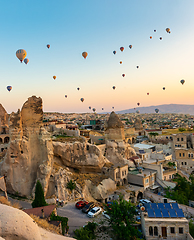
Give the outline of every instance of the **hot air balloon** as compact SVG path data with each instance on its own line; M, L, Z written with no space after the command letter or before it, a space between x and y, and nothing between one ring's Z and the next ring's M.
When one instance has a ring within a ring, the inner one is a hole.
M7 86L7 90L10 92L12 90L12 86Z
M120 61L120 64L122 64L122 61Z
M149 93L146 94L149 95Z
M122 77L125 77L125 74L122 74Z
M132 45L129 45L129 48L132 49Z
M140 113L139 109L138 111L137 109L136 113Z
M79 99L81 100L82 103L84 100L84 98Z
M91 109L91 106L89 106L89 109Z
M123 52L124 51L124 47L120 47L120 51Z
M137 105L139 106L140 104L138 101Z
M56 78L56 76L53 76L54 81Z
M182 85L185 83L185 80L182 79L180 82Z
M136 108L133 109L136 110Z
M155 112L158 113L159 111L159 109L155 109Z
M24 61L25 64L28 64L29 60L28 58L25 58Z
M170 28L166 28L166 32L169 33L170 32Z
M113 51L114 56L116 53L116 51Z
M67 98L67 95L65 95L65 98Z
M87 59L85 58L89 55L88 54L87 52L83 52L82 55L85 59Z
M79 91L80 89L78 86L77 90Z
M135 66L138 68L139 68L139 66Z
M114 107L111 108L114 109Z
M114 91L116 88L115 86L112 87Z
M152 36L150 36L150 39L152 39Z
M95 108L92 109L94 113L96 110Z
M153 31L156 32L156 30Z
M169 35L171 32L172 31L169 31Z
M27 53L24 49L20 49L16 51L16 57L22 62L26 56L27 54Z
M165 90L165 87L163 87L163 90Z
M104 108L101 109L104 110Z
M162 37L160 37L160 40L162 40Z
M50 47L50 45L48 43L47 46L48 50Z

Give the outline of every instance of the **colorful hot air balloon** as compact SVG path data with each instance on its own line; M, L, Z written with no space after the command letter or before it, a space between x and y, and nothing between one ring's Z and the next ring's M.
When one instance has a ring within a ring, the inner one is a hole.
M54 81L56 78L56 76L53 76Z
M150 36L150 39L152 39L152 36Z
M149 93L146 94L149 95Z
M158 107L157 109L156 107L155 112L158 113L159 111Z
M20 49L16 51L16 57L22 62L26 56L27 54L27 53L24 49Z
M139 106L140 104L138 101L137 105Z
M122 77L125 77L125 74L122 74Z
M156 32L156 30L153 31Z
M93 108L92 111L95 112L96 110L97 109Z
M139 66L136 66L136 68L139 68Z
M124 47L120 47L120 51L123 52L124 51Z
M65 95L65 98L67 98L67 95Z
M50 45L48 43L47 46L48 50L50 47Z
M80 89L78 86L77 90L79 91Z
M160 40L162 40L162 37L160 37Z
M10 92L12 90L12 86L7 86L7 90Z
M84 98L79 99L81 100L82 103L84 100Z
M122 64L122 61L120 61L120 64Z
M166 28L166 32L169 33L170 32L170 28Z
M183 85L185 82L185 80L183 79L179 82Z
M89 55L88 54L87 52L83 52L82 55L85 59L87 59L85 58Z
M28 64L29 60L28 58L25 58L24 61L25 64Z
M114 56L116 53L116 51L113 51Z
M136 113L140 113L139 109L138 111L137 109Z
M163 87L163 90L165 90L165 87Z
M116 88L115 86L112 87L114 91Z
M89 109L91 109L91 106L89 106Z
M132 49L132 45L129 45L129 48Z

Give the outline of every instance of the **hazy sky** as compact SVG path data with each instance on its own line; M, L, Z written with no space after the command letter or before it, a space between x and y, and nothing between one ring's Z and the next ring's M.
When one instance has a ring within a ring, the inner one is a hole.
M102 107L107 111L111 111L113 105L116 111L136 107L138 102L143 106L174 103L187 104L193 104L194 74L194 0L188 0L132 0L100 0L96 1L82 0L43 0L23 1L10 0L1 2L0 13L0 30L1 36L0 40L1 56L0 60L1 76L0 101L8 112L17 111L30 96L35 95L43 98L44 111L75 112L89 112L88 106L95 107L99 113ZM14 53L21 48L27 50L28 65L21 64ZM88 51L88 56L85 60L81 55L83 51ZM11 92L7 91L6 86L10 84L13 88ZM171 30L171 34L165 33L168 26ZM180 84L181 79L185 79L185 85ZM118 49L122 46L126 49L122 52ZM47 43L51 45L50 49L46 48ZM53 75L57 76L56 80L52 80ZM112 86L116 86L116 90L112 90ZM85 100L82 104L81 100L82 96ZM165 85L166 91L161 90ZM117 54L112 54L115 49ZM79 86L81 91L76 91ZM131 43L133 48L129 49ZM122 66L118 63L122 61ZM125 77L120 76L125 73ZM68 94L68 98L63 97ZM157 32L153 33L155 28ZM163 40L159 40L161 36Z

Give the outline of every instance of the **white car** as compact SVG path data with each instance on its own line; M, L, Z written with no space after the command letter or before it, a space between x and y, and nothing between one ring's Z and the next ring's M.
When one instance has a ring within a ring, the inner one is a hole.
M146 203L150 203L152 202L146 199L141 199L139 202L143 204Z
M105 218L110 219L110 216L106 213L108 212L104 211L102 213L104 217L107 217Z
M92 218L93 217L97 216L102 210L100 207L96 207L92 208L88 213L87 216Z

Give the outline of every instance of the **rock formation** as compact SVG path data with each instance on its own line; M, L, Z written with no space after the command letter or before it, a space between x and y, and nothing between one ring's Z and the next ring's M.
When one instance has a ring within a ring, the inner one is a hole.
M116 142L123 141L125 139L124 126L123 124L115 112L113 112L115 111L111 112L110 116L106 124L105 139L111 141L118 141Z
M17 113L12 113L10 116L10 142L3 162L2 162L0 167L1 175L6 174L7 191L11 193L16 193L22 196L27 196L31 195L37 179L39 179L43 187L45 193L47 192L48 182L52 168L53 148L51 138L50 136L43 127L42 122L43 116L42 103L42 99L32 96L25 102L23 106L21 112L19 109Z
M66 166L73 168L77 168L83 172L100 172L102 168L107 160L102 154L98 146L87 143L76 142L72 143L66 142L68 143L54 142L53 141L54 153L55 157L58 157L63 165Z
M137 117L134 123L135 129L136 131L140 131L143 130L143 126L141 120L138 118Z

